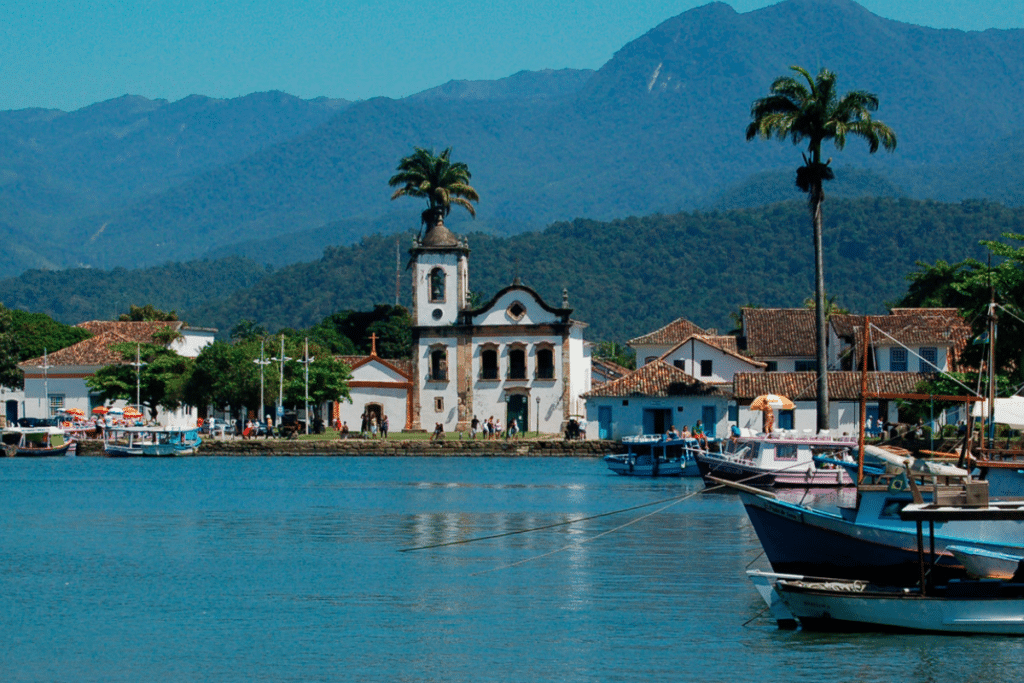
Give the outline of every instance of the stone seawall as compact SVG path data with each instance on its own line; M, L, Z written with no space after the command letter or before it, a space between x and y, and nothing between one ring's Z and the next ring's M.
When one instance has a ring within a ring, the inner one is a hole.
M349 439L350 440L317 441L279 439L205 440L197 455L204 456L403 456L450 457L600 457L608 453L621 451L621 444L613 441L592 440L588 441L542 440L515 441L449 440L436 442L422 441ZM78 444L78 454L82 456L103 456L102 443L97 441L85 441Z

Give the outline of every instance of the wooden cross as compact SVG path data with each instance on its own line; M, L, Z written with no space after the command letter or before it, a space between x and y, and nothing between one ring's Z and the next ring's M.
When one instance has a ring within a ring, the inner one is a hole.
M372 333L371 336L372 348L371 352L371 356L375 356L377 355L376 346L376 338L377 338L375 333Z

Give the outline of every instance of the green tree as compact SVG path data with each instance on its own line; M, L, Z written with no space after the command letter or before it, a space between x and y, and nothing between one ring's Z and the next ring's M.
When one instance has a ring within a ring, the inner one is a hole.
M13 322L11 312L0 304L0 385L12 388L23 388L23 374L17 366L19 360Z
M479 202L478 192L469 184L472 175L464 162L452 162L450 158L451 148L446 149L436 156L430 151L415 146L413 154L401 159L397 167L397 173L388 180L389 186L398 188L392 195L391 200L404 196L427 199L428 207L421 215L422 223L430 227L444 219L450 212L452 203L462 206L475 218L475 209L471 202Z
M327 349L331 353L341 355L370 354L373 344L372 335L376 334L377 355L387 358L403 359L412 357L412 321L408 310L403 307L380 304L371 311L357 311L347 310L332 314L310 329L307 333L311 340Z
M176 311L166 312L155 308L152 304L148 304L144 307L140 307L133 304L130 307L129 313L120 315L118 321L177 321L178 317Z
M44 313L35 313L19 310L10 310L11 321L17 349L18 359L22 361L43 356L44 351L51 353L79 342L92 336L87 330L58 322Z
M125 363L103 367L85 381L88 386L99 393L104 401L123 400L135 405L138 385L139 408L148 408L152 419L156 420L159 407L174 411L184 402L184 389L193 361L159 345L123 343L114 345L112 349L122 355ZM136 361L137 349L140 360L146 364L138 370L130 364Z
M606 341L598 343L592 355L596 358L610 361L628 369L632 370L636 368L636 354L634 350L623 344L613 341Z
M796 184L804 192L809 194L809 207L812 219L815 259L816 342L817 354L817 421L819 429L829 429L829 409L827 375L827 353L825 288L823 269L822 224L823 182L835 178L829 160L821 162L821 144L830 139L841 152L849 135L860 137L868 142L870 153L876 153L880 144L891 152L897 145L895 133L883 123L872 119L871 113L879 108L877 95L864 91L851 91L840 97L836 90L836 76L824 67L814 79L808 71L797 65L792 68L803 80L789 76L779 77L772 83L769 96L754 101L751 106L751 121L746 130L747 139L776 137L782 140L790 138L795 145L807 140L807 152L803 154L804 165L797 169Z

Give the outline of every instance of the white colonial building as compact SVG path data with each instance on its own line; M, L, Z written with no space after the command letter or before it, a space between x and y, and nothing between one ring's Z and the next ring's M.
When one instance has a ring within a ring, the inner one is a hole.
M412 246L413 296L414 390L412 426L432 432L439 423L445 432L467 430L474 416L482 422L492 416L507 428L515 418L520 431L560 432L571 415L581 415L584 407L580 396L591 388L590 346L583 339L584 324L571 319L565 291L561 307L548 306L535 291L516 280L479 308L469 309L468 263L469 247L439 222Z
M70 408L77 408L88 414L102 403L100 396L88 388L86 380L105 366L123 364L127 361L112 348L120 344L162 344L156 338L168 327L180 335L166 346L185 357L196 357L201 349L213 342L217 330L189 327L179 321L163 322L88 321L76 325L93 333L92 337L48 355L18 363L24 374L24 396L20 417L50 418ZM175 411L160 410L158 421L167 426L194 426L196 422L194 410L189 406ZM128 402L118 401L113 406L123 408Z

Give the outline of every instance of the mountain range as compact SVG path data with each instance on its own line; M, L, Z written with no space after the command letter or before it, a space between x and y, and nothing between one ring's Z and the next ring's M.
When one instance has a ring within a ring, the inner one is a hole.
M128 268L237 254L272 267L319 258L327 246L355 244L366 236L414 231L421 207L409 201L390 203L387 182L398 160L416 146L453 149L453 158L468 164L481 199L475 223L455 211L448 223L456 231L510 236L581 217L602 221L696 209L721 210L751 207L800 198L792 180L801 150L787 143L744 140L750 104L793 64L836 71L841 90L868 89L880 97L878 116L898 133L897 152L868 155L859 140L832 154L838 178L826 188L830 196L918 198L952 202L979 197L1012 207L1024 205L1020 163L1024 126L1024 30L957 31L926 28L879 18L851 0L790 0L741 14L722 3L712 3L671 18L620 49L601 69L522 72L497 81L454 82L399 100L302 100L283 93L259 93L227 101L195 96L174 103L127 96L68 113L36 109L0 113L0 276L15 276L29 268Z

